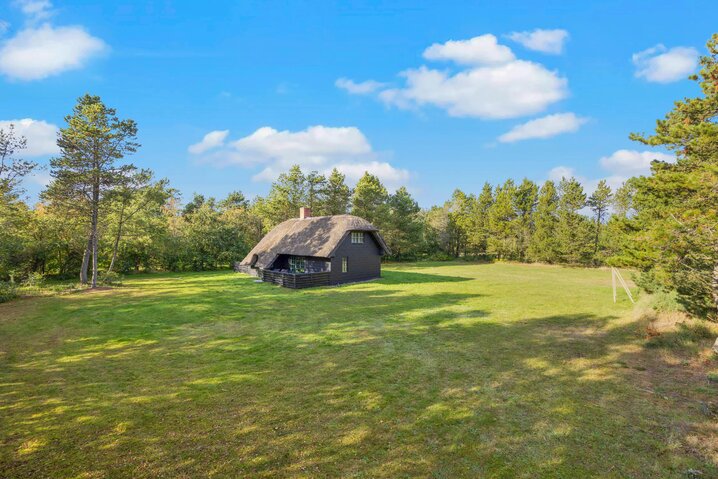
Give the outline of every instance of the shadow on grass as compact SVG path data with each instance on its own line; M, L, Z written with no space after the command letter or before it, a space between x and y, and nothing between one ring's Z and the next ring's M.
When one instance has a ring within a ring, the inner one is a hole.
M465 281L469 281L473 278L468 278L435 274L413 272L397 270L384 270L382 273L382 283L387 284L409 284L432 283L460 282Z
M36 320L49 323L27 335L26 340L3 344L0 404L3 414L0 436L0 475L10 477L56 476L193 477L198 475L268 477L474 477L489 476L512 477L679 477L689 466L715 473L715 466L665 448L675 431L665 428L666 411L649 403L624 374L635 353L630 346L634 325L615 325L616 317L585 314L543 316L503 322L472 303L480 294L446 291L417 294L403 285L465 281L464 277L438 280L424 273L388 272L385 280L353 287L292 291L234 276L154 280L141 289L54 302L52 314Z

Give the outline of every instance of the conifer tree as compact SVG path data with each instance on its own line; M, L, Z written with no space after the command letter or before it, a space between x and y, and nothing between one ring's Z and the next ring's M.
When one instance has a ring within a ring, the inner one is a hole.
M587 198L582 186L574 177L567 179L563 177L559 185L558 220L556 234L560 261L573 264L590 262L592 254L591 225L588 219L578 212L586 206Z
M389 195L386 189L377 176L365 172L358 182L354 190L352 198L352 214L364 218L381 230L386 225L388 217L388 207L387 202Z
M553 181L547 180L542 186L538 194L536 211L534 217L535 230L531 238L528 252L528 256L531 261L549 262L550 263L558 260L557 250L556 233L558 221L558 193Z
M384 235L389 247L396 258L406 258L414 255L421 240L421 229L422 227L419 216L420 211L418 204L412 197L406 188L402 186L388 199L389 213L389 220Z
M513 180L509 179L501 186L496 188L496 190L494 202L489 210L489 230L488 247L489 253L494 255L497 259L511 259L515 256L517 243L515 232L515 226L516 212L514 208L514 199L516 187Z
M594 227L595 231L594 238L594 260L597 260L598 258L602 227L605 222L612 199L612 193L610 188L605 180L600 180L595 190L588 199L587 203L594 214Z
M325 184L323 193L324 199L322 214L331 215L347 214L349 210L352 192L345 182L345 176L338 169L334 168L329 175Z
M628 252L633 259L633 264L661 281L663 286L677 290L680 299L690 312L718 319L718 208L718 33L707 42L708 55L701 57L701 73L690 78L699 82L702 96L677 101L665 118L657 121L655 134L647 136L632 133L631 138L646 145L663 147L675 153L677 162L673 163L654 161L651 166L652 175L635 181L633 204L637 212L630 225L632 236Z
M87 94L79 98L71 114L65 117L67 126L60 130L58 141L60 156L51 160L51 174L54 179L44 197L59 202L76 202L77 210L87 216L88 244L80 276L83 282L87 281L87 259L92 256L92 288L96 287L98 282L99 225L109 193L130 183L136 170L133 164L117 164L125 156L134 153L140 145L136 142L137 130L136 123L130 119L122 120L118 118L115 110L106 106L99 97Z

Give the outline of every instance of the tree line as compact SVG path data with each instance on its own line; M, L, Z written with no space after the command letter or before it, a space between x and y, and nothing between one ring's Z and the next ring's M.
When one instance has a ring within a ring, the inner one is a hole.
M631 178L614 192L603 179L589 196L580 182L573 177L539 184L527 179L494 185L487 183L473 193L456 189L446 203L422 210L405 186L390 193L377 176L366 172L352 189L337 168L325 175L295 166L279 176L266 196L248 199L239 191L219 199L196 194L186 203L166 179L155 179L153 173L126 162L139 148L136 122L121 118L97 96L82 96L58 133L59 155L50 161L51 181L33 207L23 200L22 179L38 168L36 164L21 158L27 142L11 128L0 132L0 280L19 281L35 273L76 278L94 287L121 272L203 270L225 268L242 257L277 223L297 216L300 207L309 206L316 215L353 214L367 219L380 229L396 260L459 258L586 265L631 266L641 271L638 283L647 290L674 290L690 312L714 318L718 305L718 34L708 42L709 54L701 59L702 71L693 78L701 84L702 96L678 101L666 118L657 122L655 135L631 135L632 139L653 146L660 146L675 152L676 163L653 161L650 176Z

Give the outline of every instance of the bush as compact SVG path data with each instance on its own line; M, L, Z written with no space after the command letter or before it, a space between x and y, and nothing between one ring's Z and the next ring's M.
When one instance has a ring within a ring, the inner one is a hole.
M40 273L36 272L31 272L26 279L22 282L22 286L25 287L34 289L42 287L44 283L45 279L44 275Z
M12 300L18 296L17 292L17 288L15 284L8 282L0 282L0 303L6 302Z
M108 286L122 285L122 279L123 279L121 275L115 272L111 272L107 273L103 273L100 277L100 284Z

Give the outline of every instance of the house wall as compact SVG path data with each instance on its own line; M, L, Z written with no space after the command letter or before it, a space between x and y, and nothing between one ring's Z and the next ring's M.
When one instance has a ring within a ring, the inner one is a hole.
M364 242L360 244L351 244L351 235L347 234L334 252L335 256L331 260L331 265L330 284L337 284L367 280L380 277L381 273L381 249L371 233L364 232ZM348 273L342 273L342 257L348 257Z
M305 257L305 268L307 273L314 272L323 272L328 270L329 259L310 257ZM270 269L279 270L289 270L289 265L288 260L290 255L279 255L272 265Z

